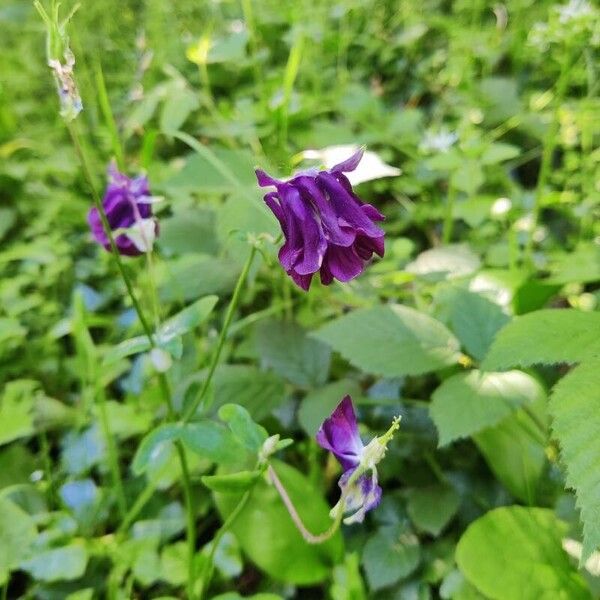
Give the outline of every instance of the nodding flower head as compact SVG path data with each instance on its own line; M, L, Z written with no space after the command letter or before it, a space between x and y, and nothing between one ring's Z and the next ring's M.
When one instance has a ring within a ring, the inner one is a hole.
M260 187L275 186L275 191L268 192L263 199L280 223L286 241L279 251L279 262L297 285L308 292L314 274L318 272L322 283L327 286L335 279L346 282L358 276L364 269L366 263L375 254L384 256L384 231L375 223L385 218L373 205L363 203L354 193L351 185L344 173L354 171L364 154L362 148L349 158L328 170L309 170L300 172L288 180L279 180L271 177L262 170L255 171Z
M157 221L152 217L152 204L160 199L151 195L147 178L143 176L130 178L119 172L115 165L111 164L108 170L108 176L109 182L102 201L103 207L111 230L115 236L115 244L120 255L137 256L150 250L159 230ZM103 226L101 218L97 208L93 206L88 213L88 222L95 241L103 246L107 250L111 250L110 243Z
M345 396L330 416L323 422L316 436L317 443L336 457L344 472L339 481L341 496L339 501L332 511L332 516L351 513L343 521L348 524L363 521L366 513L377 506L381 500L382 490L379 485L376 466L384 457L388 444L399 427L400 418L395 418L389 430L382 436L374 438L368 445L364 445L359 435L356 416L350 396Z

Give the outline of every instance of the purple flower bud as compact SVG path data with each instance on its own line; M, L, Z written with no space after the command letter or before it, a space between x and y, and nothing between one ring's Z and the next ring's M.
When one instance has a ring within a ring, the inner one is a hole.
M158 223L152 216L152 204L158 198L151 196L148 181L145 176L130 178L120 172L112 162L108 169L108 177L109 181L102 202L111 231L115 234L115 242L120 255L137 256L151 249L153 241L158 234ZM88 222L94 239L107 250L111 250L109 240L104 230L98 209L94 207L88 212Z
M274 186L276 190L265 195L264 200L280 223L286 241L279 252L280 263L297 285L308 292L314 274L319 272L322 284L328 285L335 279L345 283L356 277L363 271L366 261L370 260L373 253L384 256L384 231L374 223L385 219L374 206L362 202L353 192L352 187L344 173L354 171L364 154L362 148L349 158L330 169L321 171L313 170L303 171L286 181L274 179L260 169L255 172L260 187Z

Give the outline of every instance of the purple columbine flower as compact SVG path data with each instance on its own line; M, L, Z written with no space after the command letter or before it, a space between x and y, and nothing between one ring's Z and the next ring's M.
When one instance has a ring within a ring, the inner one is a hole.
M108 169L108 184L102 202L111 230L115 235L115 242L120 255L137 256L149 250L158 234L158 224L152 215L152 204L160 199L151 195L147 178L143 176L131 178L119 172L112 162ZM97 207L92 207L88 214L88 222L94 239L107 250L111 250L110 243L106 234Z
M348 524L363 521L366 512L375 508L381 500L382 490L378 483L376 464L384 457L388 443L399 426L399 418L394 419L391 427L383 436L374 438L367 446L363 444L358 432L357 420L350 395L345 396L330 416L324 421L316 435L316 439L319 445L333 454L338 460L344 471L339 481L341 492L341 499L332 511L332 517L342 513L352 513L343 521Z
M319 272L322 284L328 285L335 279L345 283L356 277L363 271L366 261L370 260L373 254L384 255L384 231L375 223L384 220L384 216L373 206L362 202L354 193L345 173L353 171L358 165L365 150L361 149L351 157L328 170L318 171L314 169L300 172L290 179L285 181L272 178L262 170L255 170L260 187L274 186L277 190L265 194L264 200L280 223L286 241L279 251L279 262L297 285L308 292L314 274Z

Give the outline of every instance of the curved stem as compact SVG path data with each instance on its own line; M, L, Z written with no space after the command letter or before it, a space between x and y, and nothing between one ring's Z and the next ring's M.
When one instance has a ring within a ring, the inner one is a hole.
M293 522L300 533L307 543L312 544L320 544L325 542L331 538L339 528L343 515L343 504L344 496L340 500L340 508L337 512L335 520L329 528L323 533L316 535L308 531L294 505L285 488L271 465L268 466L268 475L278 492Z
M212 358L209 368L208 374L199 393L184 415L182 422L187 422L192 418L205 396L208 390L218 363L227 337L227 333L240 298L242 290L246 280L256 252L256 247L252 245L249 255L237 281L235 289L227 310L222 328L218 339L217 346Z

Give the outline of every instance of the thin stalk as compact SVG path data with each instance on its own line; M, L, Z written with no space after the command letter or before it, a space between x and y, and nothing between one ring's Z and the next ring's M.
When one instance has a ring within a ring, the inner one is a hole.
M104 210L102 202L95 188L88 162L79 139L77 130L74 122L66 122L70 134L97 209L105 232L108 237L113 256L116 262L134 307L151 346L155 349L156 345L154 337L135 294L130 280L127 274L115 243L113 235ZM181 466L183 491L186 504L187 522L189 573L188 589L189 599L193 598L194 573L193 558L195 550L195 512L193 506L190 477L184 450L180 442L175 442ZM165 373L159 373L159 382L162 394L168 410L170 419L174 421L175 413Z
M341 523L343 516L343 496L340 502L342 502L341 507L337 512L335 520L332 524L325 532L316 535L308 531L294 505L285 488L273 468L269 464L268 473L270 479L274 485L282 500L294 524L306 542L310 544L321 544L328 540L335 534ZM348 482L348 489L351 485L352 476Z
M99 400L98 404L101 426L107 446L108 461L113 485L116 491L117 501L121 520L125 519L127 512L127 502L120 470L117 449L110 429L106 407L106 400L104 390L99 384L96 396Z
M224 522L213 539L207 560L204 564L200 579L201 585L197 600L202 600L203 594L209 587L214 569L214 557L223 536L228 531L244 508L248 501L252 493L252 489L245 492L240 501Z
M288 110L294 86L299 70L304 43L304 37L301 33L296 38L290 50L284 73L283 84L283 97L279 113L280 117L279 122L279 146L283 151L287 145L288 125Z
M47 436L45 431L41 431L39 436L42 453L45 476L48 486L48 499L51 506L54 502L55 496L55 487L52 472L52 466L50 458L50 450Z
M540 169L534 195L534 203L532 211L532 227L526 243L524 259L526 263L531 264L533 251L535 230L537 226L541 209L541 199L549 177L550 176L552 159L556 146L560 123L556 113L563 101L569 82L570 69L573 63L571 52L567 50L562 64L560 73L556 84L555 103L556 108L553 113L551 124L544 140L542 154Z
M101 112L105 122L109 130L112 149L116 159L119 169L124 171L125 165L124 154L120 140L117 126L114 117L108 96L102 69L100 61L97 61L95 71L95 81L98 94L98 100Z
M261 101L264 101L264 83L260 67L257 61L258 45L255 22L253 12L252 0L241 0L241 5L244 19L249 35L249 44L250 54L252 62L255 81Z
M241 293L250 270L257 248L253 245L235 286L234 292L228 307L220 334L218 340L216 349L213 354L208 373L206 378L199 393L184 415L182 422L187 422L191 419L207 393L217 366L227 337L227 333L232 321L234 313L240 300Z
M453 186L449 183L447 196L446 211L443 226L442 240L444 244L450 243L452 236L454 221L454 206L456 195L456 191Z
M134 521L147 503L153 496L156 490L156 486L154 483L150 483L143 490L125 516L120 526L117 531L118 536L124 534Z

